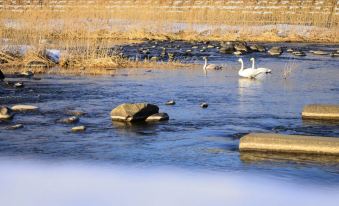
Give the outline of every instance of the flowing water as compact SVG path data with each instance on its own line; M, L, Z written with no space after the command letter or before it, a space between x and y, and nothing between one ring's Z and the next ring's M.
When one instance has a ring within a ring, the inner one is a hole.
M53 161L81 161L145 167L172 166L181 168L225 172L239 172L264 174L280 179L303 181L325 184L339 184L339 157L321 157L317 156L240 153L238 147L240 137L249 132L274 132L286 134L301 134L339 137L339 122L302 121L301 112L304 105L314 103L339 103L339 59L335 58L310 55L291 59L288 53L278 58L257 56L257 65L272 68L272 73L260 80L240 79L237 72L240 66L233 56L211 59L215 62L226 65L225 70L209 72L206 77L201 68L163 69L119 69L111 76L90 77L86 76L54 76L42 75L40 80L23 80L26 86L22 89L13 89L0 86L0 105L33 104L41 107L39 112L17 114L11 122L0 122L0 157ZM170 118L168 122L129 125L110 121L110 110L124 102L147 102L159 105L161 111L169 113ZM58 119L68 117L67 110L79 110L88 113L80 118L79 124L88 127L85 133L73 133L69 130L74 126L57 123ZM291 73L286 79L282 77L287 62L294 65ZM5 128L14 123L24 123L24 128L17 130L9 130ZM164 103L173 98L177 105L167 107ZM210 106L203 110L199 105L206 101ZM248 56L244 56L245 64L250 67Z

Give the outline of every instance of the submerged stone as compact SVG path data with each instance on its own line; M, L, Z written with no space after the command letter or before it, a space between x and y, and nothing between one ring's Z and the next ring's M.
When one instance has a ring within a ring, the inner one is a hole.
M328 55L329 53L329 52L318 50L311 50L310 52L316 55Z
M306 56L306 54L302 51L293 51L292 54L296 56Z
M39 108L37 106L27 105L15 105L11 107L12 110L16 112L20 112L31 111L37 111Z
M148 117L147 117L146 121L149 122L165 121L169 120L169 115L166 113L156 113L158 114L154 114Z
M177 103L173 100L170 100L165 103L167 105L175 105Z
M67 110L66 113L67 114L75 116L82 116L88 114L86 112L75 110Z
M14 130L19 129L24 127L24 125L22 124L15 124L17 125L13 125L6 128L9 130Z
M74 127L70 130L73 132L82 132L86 130L86 127L84 126L78 126Z
M79 117L75 116L71 116L73 117L70 117L58 120L59 123L71 124L76 123L79 121Z

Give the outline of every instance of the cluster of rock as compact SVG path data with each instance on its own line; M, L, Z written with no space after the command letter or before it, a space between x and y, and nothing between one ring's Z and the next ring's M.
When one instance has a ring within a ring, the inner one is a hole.
M35 106L29 105L15 105L10 108L6 106L1 106L0 109L0 122L3 121L8 121L12 120L15 114L15 113L22 112L33 112L38 111L39 108ZM6 128L13 130L23 128L23 124L16 124L8 127Z
M164 121L169 120L169 117L167 113L159 113L159 107L155 105L146 103L135 103L133 104L125 103L118 106L111 111L111 117L113 121L135 122L142 121L150 122L159 121Z
M265 52L266 50L267 49L263 46L258 44L255 44L248 46L246 42L225 42L221 43L219 51L220 53L229 54L233 54L240 55L252 52Z
M25 84L21 81L6 81L6 77L0 69L0 85L2 85L8 87L17 88L21 88L25 87ZM29 71L25 71L20 73L17 72L10 76L13 78L13 77L18 78L27 78L35 80L40 80L40 78L34 77L34 76L33 72Z
M10 108L6 106L1 106L0 109L0 122L3 121L11 121L16 113L18 113L37 112L39 109L39 107L31 105L15 105ZM70 124L74 124L79 122L79 116L84 114L83 112L79 111L70 111L70 113L79 115L77 116L73 116L57 120L57 123ZM85 131L87 127L83 126L76 126L71 129L71 131L76 132ZM12 130L23 128L25 126L22 124L16 124L8 127L6 128Z

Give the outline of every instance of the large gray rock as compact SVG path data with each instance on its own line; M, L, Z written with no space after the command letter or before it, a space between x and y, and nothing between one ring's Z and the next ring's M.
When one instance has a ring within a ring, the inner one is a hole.
M8 120L12 118L13 117L12 110L10 108L3 106L1 107L0 108L0 120Z
M132 104L124 103L126 104L122 104L115 108L111 111L111 116L112 120L117 121L126 121L130 122L135 121L143 121L148 117L159 112L159 107L155 105L146 103L138 103Z

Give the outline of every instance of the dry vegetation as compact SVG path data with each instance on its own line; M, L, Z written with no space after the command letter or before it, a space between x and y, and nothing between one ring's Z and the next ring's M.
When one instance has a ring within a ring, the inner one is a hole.
M326 0L320 5L318 0L313 1L287 0L287 5L278 0L265 1L249 0L237 1L222 1L218 0L200 1L189 0L183 1L166 0L130 1L99 0L93 1L58 1L19 1L14 5L8 1L2 1L0 16L0 37L4 43L32 45L34 55L18 58L11 62L23 67L33 58L43 61L48 61L40 54L45 47L62 49L68 55L64 55L60 65L65 68L76 67L80 68L95 67L131 67L143 65L148 66L143 62L131 62L117 56L107 56L107 48L112 45L111 40L136 40L155 39L162 40L166 39L195 41L200 40L213 40L224 41L234 40L275 42L286 41L321 42L339 42L338 27L339 16L336 12L338 7L336 0ZM279 24L289 25L287 32L281 32ZM298 26L305 27L301 33ZM53 65L49 61L47 65Z

